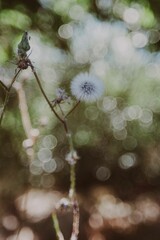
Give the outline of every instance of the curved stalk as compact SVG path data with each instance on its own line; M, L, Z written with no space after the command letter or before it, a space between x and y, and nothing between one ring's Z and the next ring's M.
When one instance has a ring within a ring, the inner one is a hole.
M68 133L68 128L66 122L66 120L61 118L57 113L52 105L52 104L48 98L42 86L38 76L32 64L30 64L30 66L35 77L41 91L48 104L51 109L51 110L57 118L63 125L66 132Z
M60 229L59 222L56 214L54 214L56 213L52 214L52 218L55 230L56 234L58 240L64 240L63 234L62 233Z
M78 101L77 102L73 107L65 116L66 117L68 117L76 108L80 103L80 100Z
M6 91L5 101L4 102L3 107L0 118L0 126L1 126L3 118L6 108L9 98L11 90L12 87L17 77L21 71L21 70L20 68L13 78L10 85L8 89L8 91Z

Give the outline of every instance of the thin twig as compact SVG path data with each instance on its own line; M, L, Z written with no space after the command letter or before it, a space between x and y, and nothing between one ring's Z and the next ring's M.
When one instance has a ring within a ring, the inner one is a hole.
M80 217L79 210L79 206L78 201L76 195L76 179L75 164L71 165L70 166L70 185L69 196L72 202L73 206L73 217L72 232L70 240L76 240L78 239L79 229L79 221Z
M70 164L70 182L69 197L71 200L73 207L73 218L72 231L70 240L76 240L78 239L79 229L79 221L80 217L79 210L79 205L76 194L76 161L75 164ZM73 144L71 136L70 137L70 142L71 146L70 147L72 152L74 151L73 146Z
M56 213L52 214L52 217L55 230L56 234L58 240L64 240L63 234L62 233L60 229L59 223Z
M63 117L65 117L64 113L59 103L58 106Z
M5 100L3 106L3 107L0 118L0 127L2 122L2 121L6 108L9 98L11 89L13 85L13 84L15 81L17 77L21 71L21 70L20 68L13 78L9 87L8 86L8 91L6 93Z
M69 198L70 198L73 205L73 216L72 231L70 240L76 240L78 239L79 229L79 221L80 217L79 210L79 205L76 194L76 161L75 164L70 164L70 181ZM73 154L75 150L74 149L73 141L72 136L72 134L71 133L66 135L69 143L70 151ZM67 116L79 105L80 101L79 100L76 104L67 115Z
M75 195L75 191L76 181L75 168L75 164L71 164L73 165L70 164L70 184L69 196L73 201L73 199Z
M74 148L72 136L71 132L68 130L68 132L66 134L67 139L69 144L70 152L71 153L75 152L74 151ZM67 124L67 123L66 122L66 124ZM68 129L68 126L67 127Z
M0 79L0 83L2 87L3 87L6 92L8 92L8 88Z
M80 100L78 101L77 102L73 107L65 116L66 117L68 117L75 109L80 103Z
M76 240L78 239L79 229L79 220L80 218L79 207L77 199L75 199L73 203L73 221L72 232L70 240Z
M42 86L38 76L35 70L33 65L30 63L30 66L34 75L36 79L40 89L43 95L51 109L54 114L57 118L63 125L66 132L67 134L68 132L68 128L66 123L66 119L62 119L57 113L52 105L52 104L49 100Z

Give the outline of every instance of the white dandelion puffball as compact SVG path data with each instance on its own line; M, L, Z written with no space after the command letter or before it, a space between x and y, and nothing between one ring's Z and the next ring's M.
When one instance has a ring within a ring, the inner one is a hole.
M104 85L102 81L102 80L97 77L86 72L87 73L81 73L74 77L71 83L71 91L72 93L78 100L88 102L93 102L99 99L102 95L104 91Z

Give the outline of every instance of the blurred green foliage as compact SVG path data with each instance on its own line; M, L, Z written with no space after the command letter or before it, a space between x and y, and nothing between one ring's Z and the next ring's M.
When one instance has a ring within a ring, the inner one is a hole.
M31 37L30 42L31 49L29 57L33 63L39 75L45 90L50 100L54 100L57 87L64 87L70 95L70 82L75 75L81 71L89 71L99 76L104 81L106 88L104 97L96 104L90 105L82 104L69 117L68 122L74 137L74 142L80 156L77 169L77 189L82 194L92 186L99 185L108 186L112 188L120 198L128 199L137 195L138 189L145 191L152 188L159 193L160 163L159 151L160 117L160 88L159 84L160 74L160 45L159 18L160 2L152 0L139 1L91 0L60 0L18 1L0 0L0 80L8 86L16 70L18 44L24 31L28 31ZM63 158L68 151L68 147L61 124L56 120L42 96L30 69L24 70L17 81L23 84L25 91L33 128L39 129L40 134L35 147L36 155L44 146L45 136L53 135L57 140L57 146L52 149L52 153L57 162L57 170L50 173L56 180L49 187L41 182L46 172L41 170L39 175L30 173L27 155L23 143L26 138L19 109L19 102L16 89L13 87L0 133L0 179L3 183L0 187L0 193L2 197L6 194L14 197L27 189L26 185L41 188L53 188L67 191L69 183L69 172L68 167ZM0 87L0 109L3 104L5 95L4 89ZM66 112L73 104L73 97L71 103L65 103L63 106ZM104 167L104 177L101 177L101 167ZM6 204L2 201L2 205Z

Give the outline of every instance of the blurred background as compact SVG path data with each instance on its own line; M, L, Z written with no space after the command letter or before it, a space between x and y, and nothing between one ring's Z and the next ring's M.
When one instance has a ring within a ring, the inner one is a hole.
M160 126L160 40L159 21L160 1L151 0L132 1L128 0L25 0L0 0L0 80L8 87L15 74L17 59L17 47L25 30L29 32L31 49L28 53L49 99L54 100L56 96L56 88L63 87L70 96L70 82L77 73L88 71L102 79L105 85L105 93L102 99L94 104L82 104L68 117L68 123L72 133L75 147L80 157L78 161L76 170L77 178L77 191L80 204L80 229L79 240L144 240L159 240L160 230ZM59 200L67 195L69 187L69 168L64 156L68 153L68 146L63 127L53 115L41 93L31 70L28 68L21 73L12 89L0 132L0 240L44 240L56 239L50 215L54 210ZM58 213L60 223L65 239L69 239L72 223L71 211ZM0 87L0 110L2 110L5 94L4 88ZM66 112L74 105L73 97L69 102L63 104L63 108Z

